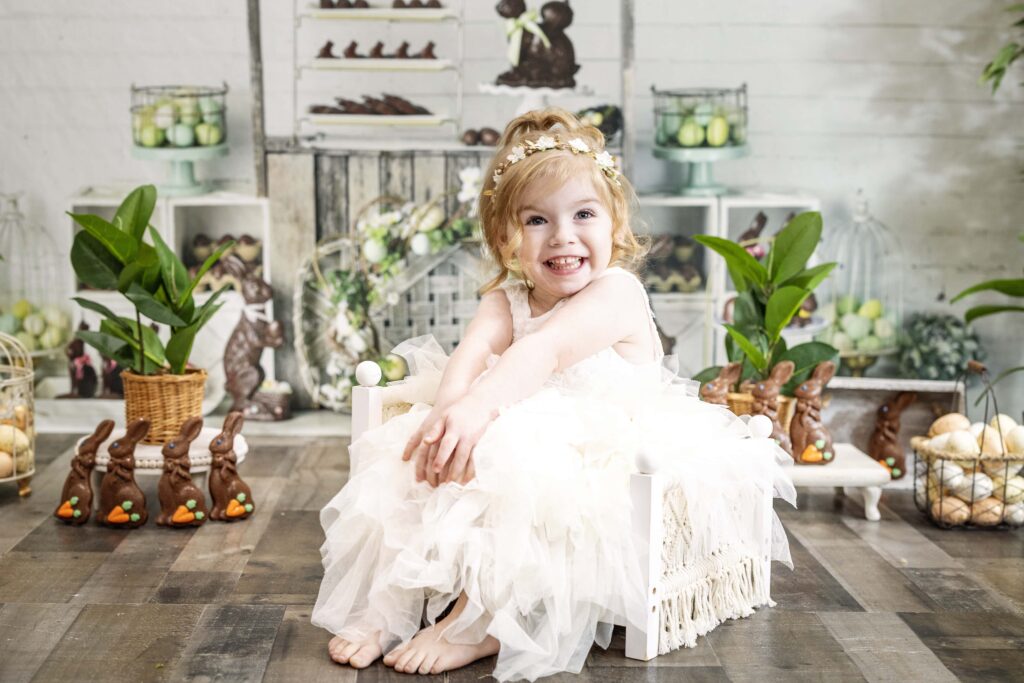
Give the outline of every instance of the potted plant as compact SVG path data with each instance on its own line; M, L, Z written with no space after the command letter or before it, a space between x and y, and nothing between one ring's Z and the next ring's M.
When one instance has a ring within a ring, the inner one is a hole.
M70 257L76 277L87 286L99 290L116 290L131 302L135 312L134 319L118 315L102 304L82 297L73 297L78 304L101 315L103 319L98 331L78 331L76 336L126 368L121 374L124 382L126 421L145 416L151 424L146 443L162 443L176 434L184 419L200 414L206 377L204 370L187 366L196 334L220 309L218 301L226 286L215 292L201 305L197 305L193 293L201 278L234 243L223 244L208 257L191 280L183 263L149 222L156 203L156 188L150 184L135 189L123 200L111 222L92 214L69 214L82 229L75 236ZM171 334L165 346L149 323L168 326ZM148 229L153 243L143 240Z
M780 400L780 414L792 408L793 389L820 363L827 360L838 361L838 352L830 345L815 340L788 348L782 333L816 287L828 277L836 263L826 263L807 268L807 263L819 243L822 230L822 218L816 211L796 215L773 239L763 263L752 256L744 246L724 238L704 235L696 236L694 240L723 256L738 294L733 305L733 321L724 325L727 332L726 349L729 362L742 362L742 371L736 391L729 395L730 407L738 414L750 413L754 399L746 389L750 384L767 378L777 363L788 360L795 364L795 372L783 388ZM694 378L703 383L715 378L722 369L719 365L702 370Z

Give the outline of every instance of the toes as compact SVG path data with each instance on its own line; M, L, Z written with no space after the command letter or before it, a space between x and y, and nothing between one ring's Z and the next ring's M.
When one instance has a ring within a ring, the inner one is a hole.
M410 673L415 673L419 671L424 661L429 654L429 650L419 650L410 661L406 664L406 671Z
M344 648L340 651L338 659L341 663L350 663L352 657L361 647L360 643L351 642L347 642Z
M341 657L343 651L349 644L347 641L339 637L334 637L329 644L328 649L330 657L335 661L341 663L346 663Z
M438 673L435 669L439 658L436 654L430 654L424 658L418 670L420 674L427 674Z
M394 648L385 655L383 659L384 664L388 666L394 666L398 660L406 651L410 643L404 643Z
M379 650L374 644L364 644L350 659L350 664L356 668L364 668L370 665L379 655Z
M408 667L408 665L417 653L417 650L409 647L400 657L394 667L396 671L407 673L411 673L413 670Z

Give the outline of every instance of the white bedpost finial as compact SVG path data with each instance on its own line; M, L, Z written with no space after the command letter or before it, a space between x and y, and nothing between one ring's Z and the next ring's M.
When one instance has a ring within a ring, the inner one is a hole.
M773 425L771 419L764 415L754 415L749 420L748 425L752 438L767 438L773 433Z
M371 361L364 361L359 363L356 369L356 379L360 386L367 387L376 386L380 381L382 377L382 371L378 363Z
M661 463L661 457L656 451L648 448L639 450L636 454L635 461L636 466L639 472L643 474L655 474L660 467Z

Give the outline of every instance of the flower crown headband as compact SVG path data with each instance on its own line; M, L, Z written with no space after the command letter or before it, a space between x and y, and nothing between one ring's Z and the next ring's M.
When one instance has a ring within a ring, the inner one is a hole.
M586 155L593 159L603 173L617 185L621 185L619 179L620 173L615 167L615 159L608 151L594 152L585 141L577 137L563 142L558 135L553 136L543 135L535 141L528 141L523 145L517 145L511 149L511 153L506 156L506 160L497 166L492 177L496 188L483 191L484 195L493 196L505 172L509 167L535 153L552 150L564 150L569 151L576 155Z

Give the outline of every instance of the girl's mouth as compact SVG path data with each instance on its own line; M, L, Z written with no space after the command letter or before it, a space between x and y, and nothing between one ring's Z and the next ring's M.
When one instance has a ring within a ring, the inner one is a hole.
M557 275L570 275L580 271L587 259L583 257L575 256L564 256L554 258L544 262L548 270Z

